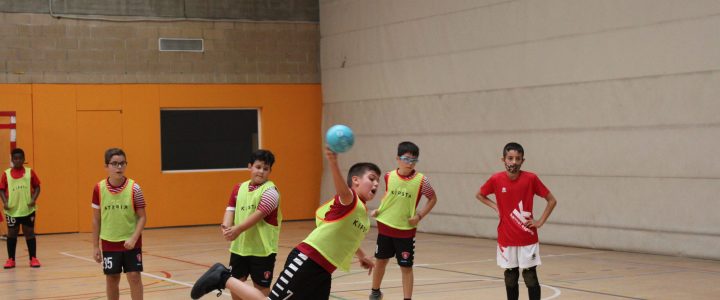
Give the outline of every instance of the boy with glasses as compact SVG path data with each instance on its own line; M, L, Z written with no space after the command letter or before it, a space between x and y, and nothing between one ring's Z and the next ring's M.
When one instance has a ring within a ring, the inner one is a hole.
M40 182L34 171L28 167L24 167L25 159L25 154L22 149L16 148L11 151L11 158L13 167L8 169L4 172L0 181L0 198L2 198L8 230L7 244L8 258L4 266L5 269L15 268L16 264L15 259L17 240L21 224L29 254L30 266L38 269L41 265L36 256L36 241L34 228L35 222L36 201L40 193Z
M378 234L375 254L376 264L373 273L372 288L369 300L376 300L382 299L381 285L389 259L394 255L401 270L404 300L409 300L412 296L414 280L413 268L415 236L417 224L430 212L437 202L437 197L427 177L415 170L419 155L419 146L406 140L398 145L397 158L398 168L385 174L386 192L378 209L372 211L371 215L377 219ZM426 204L420 211L416 209L423 194L428 199Z
M135 300L143 298L143 287L140 274L143 270L142 257L142 232L146 223L145 202L140 186L133 180L125 177L127 162L125 152L118 148L110 148L105 153L105 168L109 175L94 187L92 203L93 213L93 230L92 235L94 259L103 266L103 271L106 276L106 291L108 299L119 299L119 284L121 277L120 273L125 272L130 287L131 299Z

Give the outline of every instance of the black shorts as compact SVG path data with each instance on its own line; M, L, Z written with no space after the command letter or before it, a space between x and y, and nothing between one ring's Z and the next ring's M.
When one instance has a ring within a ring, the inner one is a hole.
M239 279L247 277L249 275L254 283L262 287L270 287L272 282L274 266L276 259L276 254L272 254L266 257L250 256L242 256L231 252L230 262L231 272L232 276Z
M296 300L326 300L330 298L331 282L331 274L322 267L303 254L295 247L288 255L284 269L273 286L268 298L272 300L283 300L287 299Z
M6 214L7 215L5 215L8 228L13 228L18 225L21 225L34 228L35 222L35 211L30 214L30 215L22 217L12 217Z
M103 268L103 273L107 275L131 272L142 272L143 270L141 248L123 251L103 251L103 260L102 264Z
M384 235L378 234L375 254L375 258L380 259L388 259L394 256L396 257L398 265L405 267L413 267L414 257L415 238L397 238L389 237Z

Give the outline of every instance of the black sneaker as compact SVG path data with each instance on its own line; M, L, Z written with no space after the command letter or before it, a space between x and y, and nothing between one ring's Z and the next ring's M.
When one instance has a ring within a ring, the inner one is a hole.
M369 296L369 300L382 300L383 298L383 293L380 291L371 290L371 292Z
M204 295L218 289L219 292L217 296L219 297L222 293L222 289L225 288L225 284L230 277L230 271L226 268L220 263L216 263L197 280L192 288L191 293L191 299L198 299Z

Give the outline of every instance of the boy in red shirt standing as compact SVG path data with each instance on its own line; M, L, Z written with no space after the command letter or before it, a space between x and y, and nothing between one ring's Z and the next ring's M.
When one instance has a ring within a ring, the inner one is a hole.
M495 210L499 216L497 258L497 263L500 267L505 269L504 276L508 300L515 300L519 298L519 290L518 281L521 267L524 281L528 289L529 299L540 299L541 289L535 267L541 264L537 231L547 220L557 203L556 199L534 173L519 170L524 160L524 149L520 144L511 142L504 147L502 160L505 166L506 171L493 174L480 189L476 196L481 202ZM547 200L547 205L540 219L536 221L532 215L534 194ZM495 202L487 198L491 194L495 194Z

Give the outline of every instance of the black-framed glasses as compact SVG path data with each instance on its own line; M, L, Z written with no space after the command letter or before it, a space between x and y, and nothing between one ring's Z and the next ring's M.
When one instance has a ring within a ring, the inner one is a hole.
M109 165L116 168L122 168L127 166L128 164L128 162L126 161L123 161L119 162L111 162L107 164Z
M399 159L406 163L411 164L415 164L419 162L419 159L406 156L400 156Z

